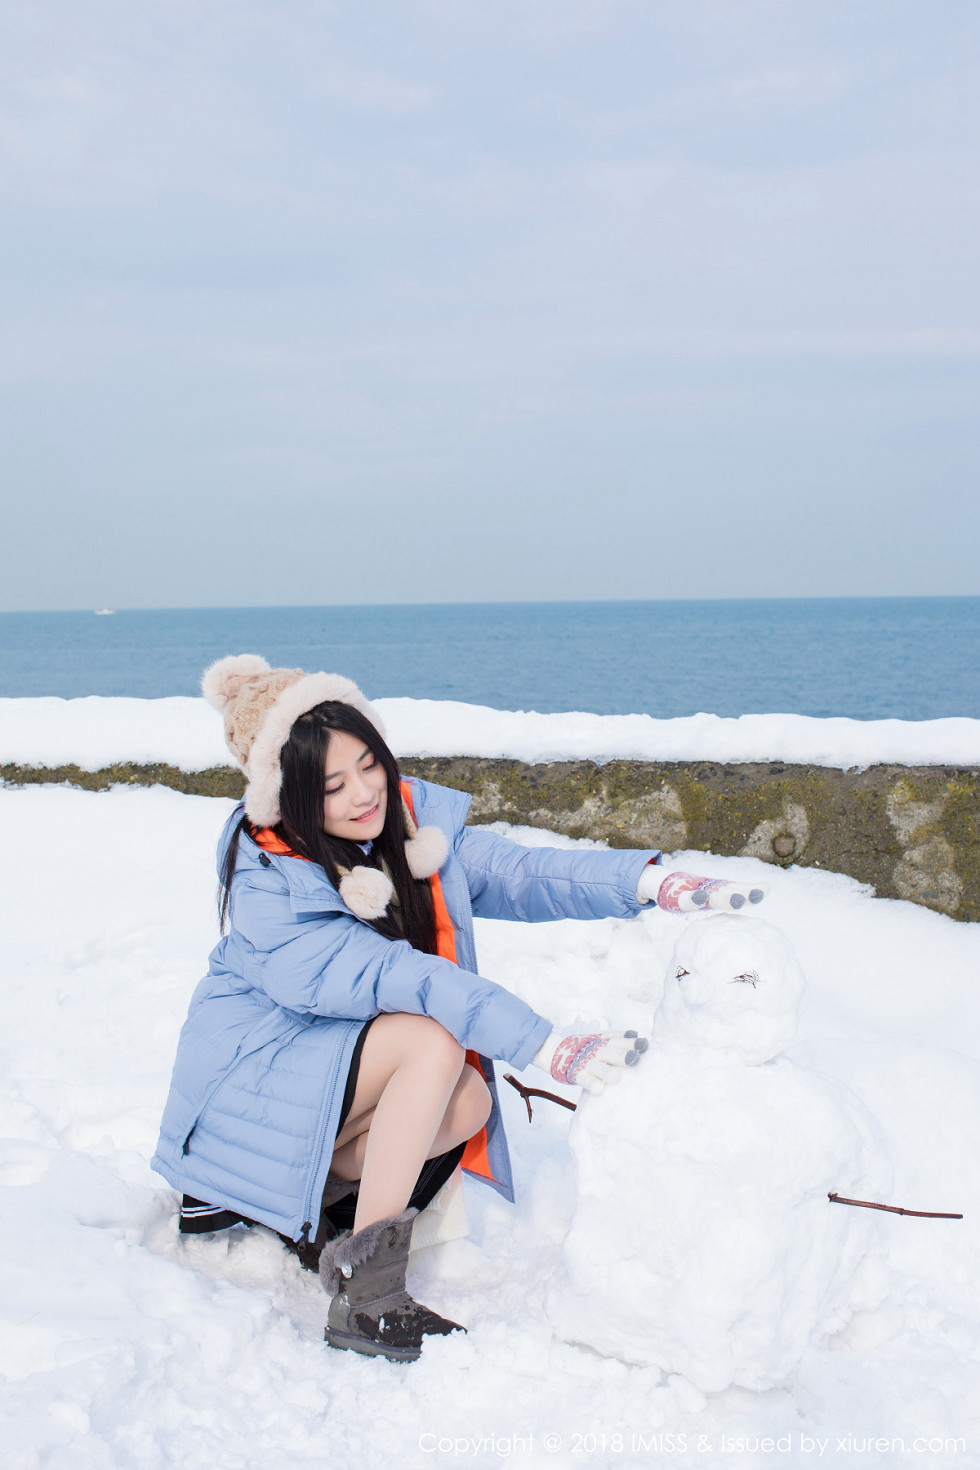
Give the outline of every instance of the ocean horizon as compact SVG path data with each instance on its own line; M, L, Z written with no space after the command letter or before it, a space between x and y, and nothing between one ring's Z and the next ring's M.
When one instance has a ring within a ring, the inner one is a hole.
M660 719L709 712L724 716L772 712L871 719L919 720L980 714L980 597L847 598L430 604L0 612L0 697L119 695L147 698L197 694L201 669L226 653L258 652L275 665L345 672L372 697L406 696L553 713L579 710L602 714L648 713Z

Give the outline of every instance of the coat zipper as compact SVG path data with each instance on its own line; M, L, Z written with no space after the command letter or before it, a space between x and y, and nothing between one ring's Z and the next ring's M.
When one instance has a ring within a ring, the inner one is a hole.
M337 1091L336 1082L334 1088L324 1100L318 1122L318 1141L315 1162L310 1174L310 1182L303 1206L303 1215L310 1216L313 1211L313 1197L325 1150L326 1140L326 1124L333 1098ZM308 1240L309 1232L313 1227L311 1219L306 1219L301 1230Z

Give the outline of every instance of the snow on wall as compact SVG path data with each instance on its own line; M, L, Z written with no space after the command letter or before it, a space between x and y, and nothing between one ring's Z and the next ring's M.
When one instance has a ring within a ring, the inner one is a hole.
M375 699L395 755L503 757L532 763L585 759L600 762L612 760L709 761L741 763L779 760L845 769L884 764L980 766L980 720L965 717L926 721L821 719L785 713L724 718L709 714L662 720L647 715L605 716L579 712L552 714L503 711L459 702L400 699ZM94 696L70 700L56 698L0 699L0 764L55 766L71 763L89 771L124 762L139 764L165 763L190 772L231 764L218 716L201 698L175 697L151 700Z

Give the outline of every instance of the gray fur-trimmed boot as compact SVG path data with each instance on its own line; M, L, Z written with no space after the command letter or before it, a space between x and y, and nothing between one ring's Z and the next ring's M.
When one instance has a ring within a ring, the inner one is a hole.
M420 1355L425 1335L444 1335L465 1329L415 1301L404 1287L413 1222L417 1211L411 1208L400 1214L382 1219L357 1232L326 1243L320 1258L320 1277L325 1290L331 1298L324 1338L333 1347L386 1357L392 1361L415 1361Z

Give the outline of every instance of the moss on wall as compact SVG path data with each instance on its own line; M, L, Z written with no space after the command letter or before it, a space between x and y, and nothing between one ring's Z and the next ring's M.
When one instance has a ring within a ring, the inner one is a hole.
M842 872L873 886L880 896L908 899L963 920L980 921L980 771L972 768L875 766L859 772L780 763L727 765L708 762L559 762L531 765L516 761L458 757L435 759L410 758L400 763L406 772L472 793L471 820L535 826L609 842L611 846L707 850L723 855L750 855L783 867L796 864ZM0 779L11 784L66 782L95 791L119 784L164 784L182 792L237 798L243 791L242 774L228 766L188 774L168 765L121 764L90 773L75 767L0 766Z
M86 771L75 765L52 767L13 765L0 765L0 783L14 785L39 784L68 784L92 791L104 790L116 785L148 786L160 784L185 793L239 799L244 792L245 784L241 771L230 767L218 767L196 772L186 772L168 764L145 764L122 763L94 771Z
M613 846L656 846L668 850L707 850L723 855L750 855L780 866L801 865L843 872L873 887L880 896L908 899L961 919L980 921L980 772L970 768L875 766L859 772L779 763L727 765L708 762L649 763L645 762L560 762L531 767L515 761L454 759L404 761L406 771L474 793L472 816L481 822L500 820L554 829L575 837L603 838Z

